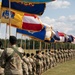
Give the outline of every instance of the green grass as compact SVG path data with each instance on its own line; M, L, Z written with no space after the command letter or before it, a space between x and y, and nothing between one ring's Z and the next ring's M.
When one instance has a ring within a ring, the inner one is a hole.
M42 75L75 75L75 59L61 63L57 64L58 65L44 72Z

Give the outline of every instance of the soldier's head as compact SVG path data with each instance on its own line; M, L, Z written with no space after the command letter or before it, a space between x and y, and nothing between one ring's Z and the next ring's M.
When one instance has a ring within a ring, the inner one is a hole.
M40 53L38 52L40 51L36 51L36 54Z
M44 52L41 53L44 55Z
M25 55L28 57L30 57L30 54L28 53Z
M49 52L47 50L44 52Z
M10 36L9 39L10 44L12 45L16 44L17 40L15 36Z
M31 56L34 56L34 53L31 53Z
M0 43L0 47L1 49L2 44L1 40Z

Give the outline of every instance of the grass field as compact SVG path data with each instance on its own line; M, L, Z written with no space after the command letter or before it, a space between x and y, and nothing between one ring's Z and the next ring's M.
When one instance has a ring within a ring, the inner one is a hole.
M44 72L42 75L75 75L75 59L69 61L65 61L67 62L56 64L58 65Z

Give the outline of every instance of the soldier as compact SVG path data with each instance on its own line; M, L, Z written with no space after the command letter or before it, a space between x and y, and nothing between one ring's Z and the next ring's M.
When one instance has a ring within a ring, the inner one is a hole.
M46 71L46 66L47 68L46 61L46 56L44 52L42 52L43 57L42 55L43 63L43 70Z
M36 62L36 73L37 75L41 75L42 71L41 73L41 60L40 51L36 51L36 56L35 54Z
M45 53L46 57L46 69L49 69L50 62L49 55L48 51L46 49Z
M53 48L50 53L51 55L50 59L51 61L50 60L51 67L54 67L55 65L55 56Z
M23 75L29 75L28 70L28 66L24 60L25 54L24 50L20 47L19 46L18 51L21 53L22 57L23 64L22 65L23 71Z
M24 63L25 69L24 71L23 69L23 75L29 75L28 68L29 61L28 60L26 57L26 54L24 53L22 58L25 64Z
M34 57L34 53L31 53L31 58L33 59L32 66L32 75L36 75L36 58Z
M27 56L28 64L29 75L32 75L32 64L33 60L30 58L30 54L28 53L25 55Z
M10 36L9 39L10 45L11 47L10 48L6 48L2 54L1 59L1 65L4 69L4 71L5 75L23 75L22 64L22 60L19 54L18 55L19 51L18 53L18 47L16 45L17 40L15 36Z
M0 40L0 63L1 61L1 56L4 50L2 48L1 50L2 42ZM4 75L4 70L0 65L0 75Z

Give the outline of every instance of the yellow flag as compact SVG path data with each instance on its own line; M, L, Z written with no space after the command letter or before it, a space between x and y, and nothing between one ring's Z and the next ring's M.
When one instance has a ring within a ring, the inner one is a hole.
M10 23L11 21L11 26L12 26L22 29L22 19L24 15L25 14L21 12L21 13L17 11L13 10L15 11L11 10L10 12L11 16ZM9 9L5 8L2 8L2 13L1 22L4 23L8 23L9 25Z

